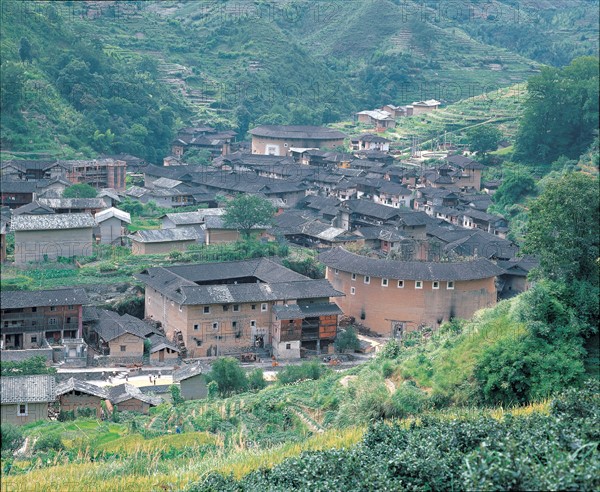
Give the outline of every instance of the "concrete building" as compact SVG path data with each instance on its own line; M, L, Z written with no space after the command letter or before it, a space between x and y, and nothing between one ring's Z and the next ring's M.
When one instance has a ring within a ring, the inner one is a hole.
M132 243L132 254L136 255L153 254L165 254L174 251L186 251L189 246L197 244L202 239L202 235L193 228L189 227L187 228L151 230L140 230L129 236Z
M269 259L262 258L252 260L179 266L150 268L135 276L145 284L145 316L160 323L169 340L180 341L179 348L185 347L187 357L221 356L265 349L282 358L297 357L299 353L314 353L327 352L335 337L335 331L332 326L334 316L337 328L337 316L342 313L329 299L344 294L332 288L327 280L313 280L290 270ZM297 330L286 340L281 337L281 325L286 326L291 321L301 325L301 330ZM293 318L288 318L278 309L295 304L303 313L300 318L295 310Z
M346 137L344 133L326 127L314 126L292 126L270 125L261 125L249 131L252 136L252 154L257 154L281 156L290 156L290 148L302 148L306 149L311 148L323 149L328 148L332 149L343 145Z
M42 420L48 420L48 405L55 400L55 378L51 375L31 375L29 376L1 376L0 381L0 394L1 422L17 425L21 425Z
M357 321L383 336L401 338L403 333L427 326L438 328L442 323L454 318L469 319L477 310L495 305L497 300L495 279L505 271L484 258L468 262L446 263L380 260L351 253L340 247L320 254L319 259L327 266L326 277L335 288L345 293L345 297L335 298L344 314L355 317Z
M93 242L92 237L96 223L92 215L88 213L74 214L19 215L14 217L11 224L11 228L15 235L15 264L22 265L31 262L52 261L60 257L71 258L81 256L91 256L93 252L92 246Z

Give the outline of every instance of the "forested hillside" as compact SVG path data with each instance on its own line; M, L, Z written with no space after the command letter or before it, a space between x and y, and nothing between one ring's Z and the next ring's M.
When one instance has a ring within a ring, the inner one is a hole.
M578 2L574 9L565 3L496 1L484 7L474 2L464 9L449 11L436 2L422 4L395 0L356 2L260 2L240 1L202 2L20 2L8 0L2 6L2 150L21 157L70 156L126 152L157 162L168 152L168 143L177 128L195 121L238 130L242 138L249 126L264 123L324 124L346 119L356 111L387 103L402 104L431 97L449 103L524 81L544 63L563 65L579 54L597 55L597 1Z

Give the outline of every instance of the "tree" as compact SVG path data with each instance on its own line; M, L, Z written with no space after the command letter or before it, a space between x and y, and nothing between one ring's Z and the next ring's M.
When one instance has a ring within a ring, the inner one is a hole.
M33 59L32 53L32 49L31 45L29 41L25 36L20 39L19 54L22 63L26 62L31 63Z
M544 67L539 75L530 78L527 87L528 97L524 104L524 112L515 141L515 159L525 162L550 164L562 155L575 160L592 144L599 123L599 91L598 58L590 57L582 57L574 60L569 66L561 68Z
M539 255L541 271L548 278L558 280L571 281L576 279L588 281L594 285L598 285L599 227L599 201L598 178L581 173L568 173L548 183L539 197L531 202L527 234L525 238L524 252Z
M23 98L23 91L25 83L25 75L23 67L16 63L7 62L3 62L0 71L0 84L2 89L0 92L0 103L2 112L11 113L16 113L20 109L20 105Z
M226 396L246 390L248 386L248 380L244 371L240 366L238 360L231 357L218 358L213 364L211 370L206 376L208 384L213 381L217 383L220 396Z
M506 208L519 202L525 197L535 191L535 182L530 173L523 169L514 168L512 169L508 168L504 174L504 178L501 185L493 196L493 200L499 207Z
M226 211L223 217L225 225L236 228L239 231L247 238L250 236L252 229L258 226L265 227L271 225L275 210L274 206L267 200L255 195L239 195L228 203L226 207Z
M65 198L95 198L97 195L97 190L90 185L85 183L81 183L67 187L64 192L62 196Z
M0 374L3 376L16 376L31 375L52 374L56 373L56 369L46 366L46 359L42 356L36 356L18 362L6 361L1 361L1 369Z
M335 341L335 347L337 351L342 352L348 350L354 351L360 349L360 343L355 330L354 326L348 326L344 331L340 331Z
M501 132L497 129L488 125L480 125L467 131L467 136L469 143L469 149L472 151L484 156L489 152L498 149L498 144L502 136Z
M249 388L252 390L260 390L266 387L266 382L264 378L264 373L262 369L258 368L250 372L248 375Z
M1 447L2 451L8 450L13 451L17 450L21 445L24 440L22 432L20 428L12 424L5 422L0 426L1 442Z
M181 404L185 401L183 397L181 395L181 391L179 385L173 384L169 387L171 393L172 401L173 405L176 406Z

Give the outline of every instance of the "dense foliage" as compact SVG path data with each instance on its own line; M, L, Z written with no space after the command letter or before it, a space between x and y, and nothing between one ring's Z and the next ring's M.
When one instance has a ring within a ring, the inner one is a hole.
M229 357L223 357L215 360L211 367L211 371L207 373L206 378L209 383L213 381L217 383L219 392L223 396L231 395L236 392L245 391L248 387L248 380L246 374L239 364L239 360Z
M48 367L47 364L46 358L42 356L35 356L24 360L15 362L11 361L0 361L1 375L4 376L20 376L29 375L52 374L56 373L56 369L52 367Z
M239 480L214 474L188 488L189 492L213 491L295 490L304 491L352 490L590 490L600 487L600 462L598 454L600 403L598 382L593 381L582 391L570 390L552 403L550 415L534 414L524 417L506 416L500 421L484 417L468 419L449 420L429 417L411 425L378 423L371 427L360 444L349 449L308 452L272 468L253 472Z
M249 237L253 229L260 227L268 227L271 223L276 210L269 200L256 195L248 194L241 194L227 203L225 213L223 217L225 225L235 228L247 238Z
M529 97L525 103L525 112L520 124L515 146L515 158L528 163L539 164L550 164L563 155L576 160L592 143L599 125L599 58L584 57L574 60L568 67L560 68L544 67L541 73L529 79L527 87Z
M82 183L70 186L65 189L62 195L63 198L95 198L97 195L97 190L88 184Z
M488 125L479 125L467 131L468 144L471 151L481 155L485 155L489 152L497 149L502 135L498 129Z

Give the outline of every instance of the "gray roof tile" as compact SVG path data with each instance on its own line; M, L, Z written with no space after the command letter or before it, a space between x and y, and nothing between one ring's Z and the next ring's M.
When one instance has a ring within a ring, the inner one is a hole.
M31 375L27 376L2 376L0 379L0 404L31 403L40 403L51 402L55 400L55 377L51 375Z

